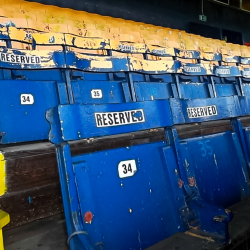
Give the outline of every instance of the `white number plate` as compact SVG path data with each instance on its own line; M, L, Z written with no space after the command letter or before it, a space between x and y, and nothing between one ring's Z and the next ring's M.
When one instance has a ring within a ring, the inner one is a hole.
M20 98L21 104L22 105L30 105L34 104L34 96L31 94L21 94Z
M103 98L102 97L102 90L100 89L92 89L91 92L91 97L95 99Z
M135 160L128 160L126 161L121 161L118 165L118 169L119 177L122 178L130 177L134 175L137 171L136 163Z

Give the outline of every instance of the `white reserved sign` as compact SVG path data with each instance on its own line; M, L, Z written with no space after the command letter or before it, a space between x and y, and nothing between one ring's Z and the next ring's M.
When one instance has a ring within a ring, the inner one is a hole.
M194 73L201 72L201 67L199 66L191 67L193 66L184 66L184 71L191 73Z
M95 119L97 128L98 127L106 127L115 126L132 124L145 122L145 119L143 109L138 109L136 110L132 110L116 112L115 112L95 113Z
M118 165L118 173L120 178L124 178L133 176L137 171L136 163L135 160L129 160L125 161L121 161Z
M188 117L191 118L196 118L205 117L216 116L217 114L217 109L216 105L210 105L212 106L197 107L187 108Z
M31 94L21 94L20 98L21 104L22 105L30 105L34 104L34 96Z
M4 53L0 52L0 60L3 62L17 63L24 64L40 64L41 62L41 58L40 56L36 56L18 55L10 53Z
M216 69L216 74L219 74L230 75L230 69L225 69L221 68L223 69Z

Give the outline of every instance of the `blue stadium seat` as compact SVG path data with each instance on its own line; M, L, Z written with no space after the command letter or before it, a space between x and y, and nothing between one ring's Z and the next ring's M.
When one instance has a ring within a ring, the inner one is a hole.
M240 105L237 96L217 96L216 91L216 85L212 77L213 67L208 64L204 64L202 63L198 64L182 63L182 69L181 74L176 74L176 84L178 91L179 97L172 100L172 106L175 113L178 114L181 109L186 123L195 122L200 122L212 120L216 120L229 118L236 117L241 115Z
M182 74L176 74L177 84L179 91L180 98L171 99L171 108L174 117L178 117L181 110L184 117L185 123L197 123L216 120L227 119L232 119L231 124L231 129L225 128L223 132L214 134L212 129L206 136L186 137L185 140L180 140L180 150L184 168L190 179L195 182L191 185L196 185L198 192L203 200L212 202L214 204L220 206L227 207L239 201L243 198L249 196L249 192L248 183L249 183L248 162L245 158L245 149L241 142L241 136L238 129L235 128L234 121L241 113L238 96L234 94L226 95L231 89L231 84L216 83L221 80L222 73L227 73L227 67L221 66L209 69L201 64L184 64ZM217 77L212 78L212 70L216 71ZM187 78L192 79L192 82L186 81L183 75L187 75ZM177 124L184 123L180 120L176 119L173 121ZM224 181L225 176L232 181L229 183ZM195 82L200 79L202 82ZM227 169L230 164L230 170ZM198 75L200 77L195 79ZM228 78L227 81L232 80Z
M187 175L180 166L180 159L175 155L179 151L174 129L169 128L173 125L169 101L164 100L98 105L85 105L81 104L65 105L60 105L47 111L47 118L51 126L49 139L57 145L57 155L67 227L69 236L68 240L71 250L80 249L94 249L98 248L111 250L144 249L170 236L176 232L182 232L188 230L189 226L198 227L196 233L206 232L209 236L227 240L227 225L231 218L231 212L226 212L223 208L201 200L195 186L189 186ZM71 155L69 141L108 136L123 134L161 127L165 127L166 140L149 143L138 144L128 147L115 147L111 149L76 155Z
M178 93L173 75L173 73L177 72L180 67L180 62L172 60L161 60L157 61L151 60L143 60L131 57L127 60L129 60L130 70L129 77L132 94L134 100L139 102L144 101L165 99L174 98L178 98Z
M225 208L237 203L242 199L250 196L249 181L249 173L247 163L244 157L244 152L241 146L239 137L236 132L228 131L203 136L199 136L192 138L186 138L180 141L180 150L182 155L184 167L187 173L189 180L192 181L191 185L195 185L197 188L201 198L203 200Z
M68 68L72 68L71 77L71 85L75 103L93 104L116 103L131 102L131 97L127 78L125 73L128 71L128 63L126 57L122 58L118 57L102 56L93 56L85 55L77 53L70 52L66 52L66 60ZM115 75L120 75L120 79L116 79Z
M34 51L16 50L3 48L0 52L0 66L1 70L0 91L0 107L1 119L0 123L1 139L2 144L10 143L34 141L47 139L49 127L45 119L44 113L47 109L55 106L61 103L67 103L68 99L64 74L62 71L65 67L64 56L62 52L43 51L43 52ZM59 91L61 92L60 98Z

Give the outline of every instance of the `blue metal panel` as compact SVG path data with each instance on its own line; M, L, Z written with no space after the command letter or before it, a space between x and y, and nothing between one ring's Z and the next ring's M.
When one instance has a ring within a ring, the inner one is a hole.
M5 77L5 70L1 69L0 70L0 80L4 79Z
M90 212L94 215L92 222L84 224L93 245L103 245L105 249L111 250L144 249L183 229L182 223L178 214L178 208L173 200L175 200L168 175L164 172L165 164L161 162L160 152L165 144L165 142L159 142L134 146L127 148L121 148L104 151L73 157L73 164L80 207L83 221L85 213ZM120 161L135 160L137 171L133 176L121 179L118 175L118 166Z
M241 112L241 116L249 115L250 113L250 97L246 96L239 96L236 98L238 98L240 106Z
M209 91L208 84L206 83L202 83L189 82L185 83L180 83L179 86L180 89L182 94L182 98L187 99L205 98L209 98L211 97Z
M250 150L250 127L244 127L243 130L243 139L246 144L247 149L247 153L249 157L250 156L250 152L249 154Z
M216 92L218 97L229 96L233 96L238 94L236 88L236 84L215 84L215 86Z
M134 73L130 73L131 78L135 83L136 81L141 82L146 81L145 77L147 76L144 74Z
M128 83L117 82L113 81L72 81L72 88L74 96L75 101L76 103L89 104L96 104L115 103L119 103L130 102L131 98L129 90Z
M243 82L242 86L245 97L246 96L250 97L250 82Z
M59 101L56 83L51 81L46 82L17 80L2 80L0 83L0 113L1 117L0 122L0 131L5 134L2 139L2 143L10 143L26 141L31 141L47 139L48 137L49 126L45 119L45 114L46 110L59 104ZM64 84L64 88L61 88L62 96L65 95L66 90ZM26 97L28 93L29 97Z
M241 148L239 146L235 133L229 132L187 139L181 143L181 151L185 160L186 171L190 173L190 178L193 177L202 199L222 207L227 207L240 201L244 197L250 194L248 186L249 176L248 178L247 168Z
M73 105L61 105L57 107L59 115L59 120L61 125L61 129L54 125L54 117L49 118L49 122L51 123L51 129L49 137L50 140L56 142L61 139L56 137L57 129L62 131L62 139L67 141L100 136L131 132L159 127L172 126L172 117L169 102L166 100L156 100L158 101L153 101L133 103L116 104L96 105L81 105L77 104ZM119 115L123 112L123 116Z
M162 99L166 99L173 98L174 96L172 88L171 83L163 83L141 82L134 82L135 91L136 93L137 101L145 101Z

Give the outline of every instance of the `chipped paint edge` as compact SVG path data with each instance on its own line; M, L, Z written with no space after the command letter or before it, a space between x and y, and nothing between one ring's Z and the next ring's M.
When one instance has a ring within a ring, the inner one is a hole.
M0 153L0 196L4 195L5 194L7 190L6 183L6 161L5 161L3 153Z

